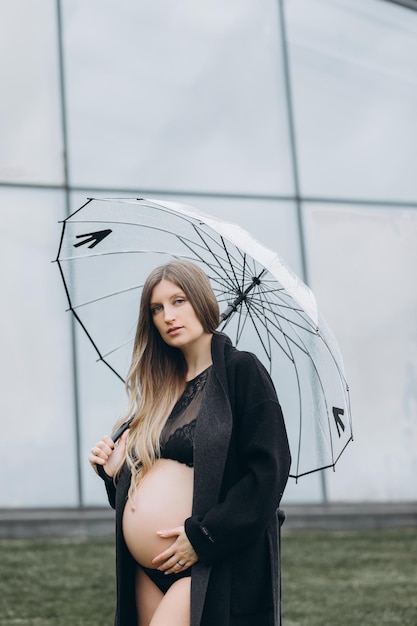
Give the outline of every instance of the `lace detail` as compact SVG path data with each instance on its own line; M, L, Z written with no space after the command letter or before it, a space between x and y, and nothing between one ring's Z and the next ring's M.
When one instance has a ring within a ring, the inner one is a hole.
M162 431L160 442L160 457L176 460L189 466L193 466L193 445L196 423L201 404L203 397L203 392L210 372L211 366L187 383L183 393L175 405Z
M169 420L175 419L179 412L186 408L191 402L198 393L202 390L206 383L211 366L199 374L193 379L186 383L186 387L183 393L175 405L168 419Z
M185 464L190 467L193 467L193 446L195 430L197 420L196 418L189 422L178 428L170 435L161 451L161 457L173 459Z

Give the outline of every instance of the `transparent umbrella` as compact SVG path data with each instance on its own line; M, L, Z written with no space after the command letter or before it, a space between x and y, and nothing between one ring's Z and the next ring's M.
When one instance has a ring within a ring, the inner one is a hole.
M67 294L70 309L88 336L102 361L124 382L131 357L142 286L149 272L156 266L175 258L187 259L199 265L208 275L222 311L218 330L226 332L238 348L256 353L270 373L276 387L286 422L292 456L291 476L297 478L315 471L334 466L352 437L349 391L337 342L325 321L319 314L313 293L285 264L276 253L263 246L239 226L202 213L184 204L144 199L93 198L64 221L57 260Z

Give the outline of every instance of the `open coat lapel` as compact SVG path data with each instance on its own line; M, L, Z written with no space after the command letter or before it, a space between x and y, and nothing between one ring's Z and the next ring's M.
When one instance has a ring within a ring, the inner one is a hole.
M218 504L233 425L232 413L228 396L225 357L224 353L228 339L225 335L217 333L213 335L212 346L213 367L207 380L205 390L204 400L198 417L195 434L194 467L195 471L194 476L193 515L204 516L208 510ZM211 567L198 562L193 566L192 584L193 588L191 607L191 626L196 626L200 624Z

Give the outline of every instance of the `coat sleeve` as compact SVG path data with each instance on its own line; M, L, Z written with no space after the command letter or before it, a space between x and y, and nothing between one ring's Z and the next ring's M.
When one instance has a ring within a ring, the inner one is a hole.
M232 404L239 470L239 477L226 493L224 499L206 513L203 517L193 516L185 521L185 531L201 562L212 563L246 547L255 541L263 534L273 518L279 505L288 478L291 459L286 431L282 413L271 379L259 361L253 355L247 354L236 371L235 381L229 394L236 398Z
M104 482L110 506L114 509L116 508L115 502L116 498L116 489L113 478L109 476L101 465L97 465L97 471L98 475L102 478Z

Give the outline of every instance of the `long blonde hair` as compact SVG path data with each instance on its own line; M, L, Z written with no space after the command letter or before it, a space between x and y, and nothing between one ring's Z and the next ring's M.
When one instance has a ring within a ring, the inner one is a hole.
M153 270L145 282L142 293L131 364L126 381L126 389L129 400L129 406L126 415L116 424L115 428L121 425L128 416L134 415L131 425L126 447L126 456L118 469L118 474L125 460L131 470L132 478L129 494L130 497L140 481L156 460L159 453L161 432L173 407L184 389L187 368L185 359L181 350L168 345L161 337L153 322L150 305L153 289L163 280L168 280L175 284L184 292L205 332L214 333L219 323L219 307L207 276L199 267L188 261L174 260Z

